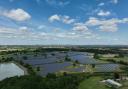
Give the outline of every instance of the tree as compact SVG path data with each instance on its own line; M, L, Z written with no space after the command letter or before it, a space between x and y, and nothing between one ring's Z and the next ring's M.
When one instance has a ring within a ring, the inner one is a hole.
M26 60L29 58L27 56L23 56L23 59Z
M79 64L79 61L77 60L74 61L76 62L74 63Z
M100 58L98 54L96 52L94 55L94 59L99 59Z
M54 78L52 79L56 78L56 74L52 73L48 73L46 77L49 78Z
M119 79L120 78L119 73L115 72L114 75L114 79Z
M67 54L65 57L65 61L71 61L71 60L68 56Z
M67 76L67 72L63 72L63 75L66 76Z
M119 53L119 57L122 58L125 56L121 53Z
M92 64L92 68L95 68L95 64Z
M38 71L40 71L40 67L38 65L37 70Z
M76 65L76 63L73 63L74 68Z
M53 53L50 54L53 56L55 56L55 54Z

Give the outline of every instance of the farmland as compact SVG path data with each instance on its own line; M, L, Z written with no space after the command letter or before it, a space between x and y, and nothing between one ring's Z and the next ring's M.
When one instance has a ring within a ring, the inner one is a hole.
M102 86L102 89L110 89L110 88L99 81L111 78L109 79L115 79L116 74L117 74L122 78L126 77L127 75L126 65L121 64L117 62L114 62L107 59L122 60L127 60L127 56L121 57L123 56L119 57L117 54L119 54L119 52L118 50L115 56L115 54L112 54L116 52L110 48L105 48L103 49L108 50L104 53L104 50L92 48L87 48L89 49L83 48L79 48L75 49L75 48L71 50L69 46L69 48L48 48L34 47L30 48L22 47L23 50L19 50L5 51L1 51L0 56L0 61L2 64L7 63L14 63L24 70L24 69L27 70L28 74L27 75L23 75L20 77L18 77L12 76L12 78L3 79L4 82L11 80L14 82L13 77L17 80L14 81L20 80L19 79L23 80L26 78L32 78L32 81L34 77L39 76L44 79L39 81L44 81L45 79L49 81L51 81L51 78L56 80L59 81L58 79L72 78L71 79L70 81L74 81L74 77L79 79L75 82L78 84L68 85L71 87L72 86L76 87L76 89L85 89L83 88L91 89L95 87L96 89L100 89ZM120 81L122 84L127 85L127 81ZM126 89L124 88L128 86L123 86L122 89ZM108 56L106 53L107 52L110 54ZM102 53L100 52L103 51L104 54L100 54ZM15 86L18 84L16 83L14 84L17 84L13 86ZM69 87L68 87L64 89L68 89ZM67 83L67 80L64 81ZM28 81L25 82L29 82L29 79ZM106 56L102 56L102 55L104 55ZM19 85L22 86L22 85L23 84ZM92 86L89 85L92 84Z

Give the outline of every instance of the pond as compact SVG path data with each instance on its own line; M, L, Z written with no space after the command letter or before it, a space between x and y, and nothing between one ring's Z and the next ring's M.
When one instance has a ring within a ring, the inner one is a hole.
M104 64L100 63L97 59L96 61L91 54L86 52L50 52L46 53L47 55L47 57L45 57L40 53L35 56L34 54L20 54L16 56L17 55L9 55L15 57L16 59L21 60L25 63L29 64L34 68L38 67L39 65L40 69L40 72L39 70L38 74L44 76L48 74L49 73L53 73L61 71L77 72L81 72L85 71L86 73L86 69L85 66L81 66L77 68L65 68L72 65L73 61L79 61L80 64L85 64L83 65L89 64L93 64L97 65L95 67L95 72L112 72L116 70L116 69L120 67L119 66L118 64ZM68 62L64 61L66 56L68 55L69 59L70 57L72 61ZM27 60L25 60L24 61L23 56L26 56L27 58ZM53 55L50 54L55 54ZM63 62L61 63L58 62Z
M15 64L13 63L1 63L0 66L0 80L4 80L3 79L15 76L19 76L24 75L24 70L23 70Z
M117 64L99 64L101 65L96 65L96 71L99 72L109 72L118 71L119 69L119 65Z
M83 54L79 54L77 55L78 54L70 56L71 59L75 61L76 60L80 62L78 63L87 64L96 64L97 62L95 59L91 58L90 57Z
M64 69L66 67L71 65L71 63L67 62L63 62L65 63L56 63L50 64L40 65L41 71L39 73L40 75L45 76L49 73L54 73Z

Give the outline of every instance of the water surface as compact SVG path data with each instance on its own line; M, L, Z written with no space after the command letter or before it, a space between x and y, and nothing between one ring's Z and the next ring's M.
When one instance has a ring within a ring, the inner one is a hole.
M1 63L0 66L0 80L2 80L9 77L18 76L24 75L24 70L23 70L15 64L13 63Z

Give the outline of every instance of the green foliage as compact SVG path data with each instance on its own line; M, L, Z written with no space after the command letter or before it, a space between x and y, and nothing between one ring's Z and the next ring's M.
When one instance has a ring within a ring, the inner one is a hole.
M58 76L58 77L54 75L56 74L48 74L47 77L44 78L40 76L34 76L30 75L28 76L14 77L6 79L0 82L0 89L77 89L79 84L82 80L85 75L74 75Z
M71 60L68 56L67 54L65 57L65 61L71 61Z
M76 63L71 64L75 67L76 65Z
M49 78L53 79L56 78L56 74L52 73L48 73L46 77Z
M76 62L74 63L79 64L79 61L77 60L74 61Z
M26 56L21 57L24 59L22 60L27 60L29 58Z
M95 59L99 59L100 58L98 54L96 53L95 52L94 57Z
M8 62L16 60L12 57L6 57L2 56L0 60L0 63L4 62Z
M119 57L122 58L124 57L123 53L119 53Z
M40 71L40 67L38 65L37 70L38 71Z
M115 72L114 75L114 79L119 79L120 77L119 73L117 72Z
M53 53L50 54L53 56L55 56L55 54Z

